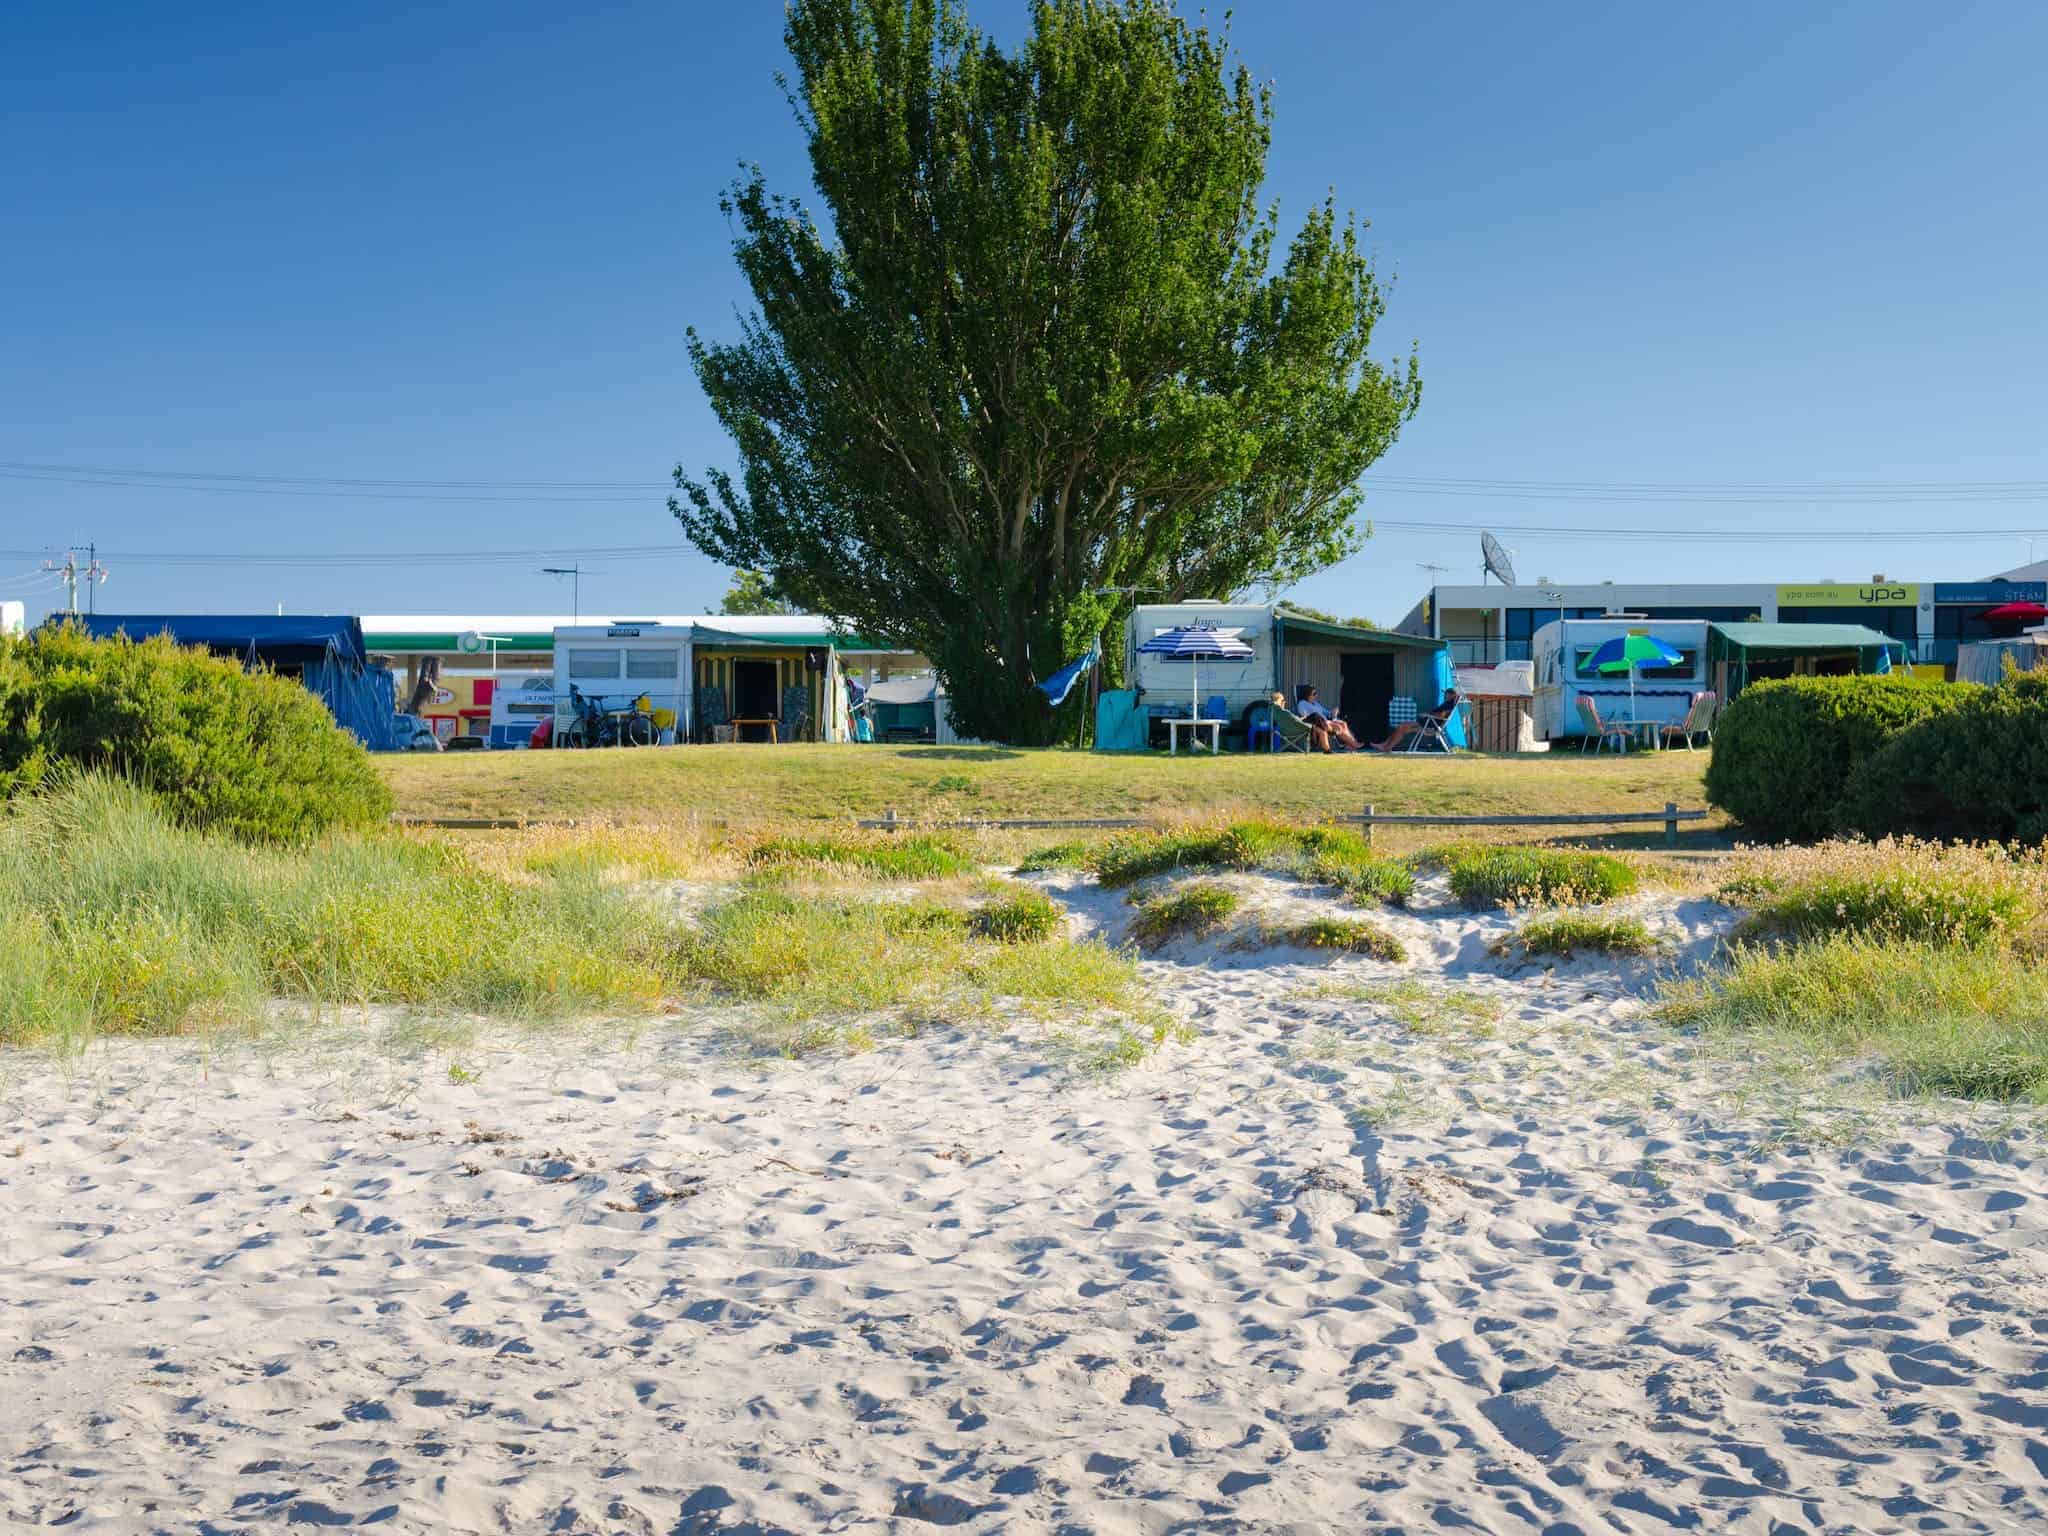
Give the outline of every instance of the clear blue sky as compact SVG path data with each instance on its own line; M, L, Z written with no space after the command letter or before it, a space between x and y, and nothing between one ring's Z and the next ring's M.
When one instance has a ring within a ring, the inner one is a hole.
M808 192L797 134L772 76L783 60L777 0L564 5L525 0L336 6L15 2L0 38L0 460L220 474L401 480L664 482L673 463L730 462L682 353L685 325L730 335L739 291L716 198L742 159L759 160L779 188ZM1393 298L1380 350L1420 343L1427 398L1381 472L1411 477L1616 483L2048 481L2048 304L2045 299L2048 7L2024 3L1373 5L1350 0L1259 0L1239 7L1234 40L1278 95L1270 190L1293 217L1328 190L1363 215ZM533 566L416 558L419 552L681 543L660 495L592 505L288 496L0 477L0 547L226 554L389 552L363 568L168 566L113 559L104 610L529 611L565 606L568 592ZM1966 578L2022 562L2026 541L1908 543L1888 533L2048 525L2043 500L1787 506L1395 494L1372 493L1374 516L1454 526L1381 533L1361 556L1299 589L1307 602L1391 620L1409 607L1436 560L1471 578L1477 523L1833 530L1833 538L1783 547L1621 542L1509 532L1524 577L1646 579ZM688 612L716 601L726 574L693 554L586 562L585 610ZM1014 37L1022 0L977 0L976 17ZM19 595L37 555L0 554L0 596Z

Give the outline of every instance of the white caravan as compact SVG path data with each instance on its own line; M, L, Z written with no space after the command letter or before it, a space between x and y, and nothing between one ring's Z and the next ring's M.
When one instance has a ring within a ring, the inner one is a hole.
M1593 619L1554 620L1536 630L1532 643L1535 678L1535 723L1538 736L1551 742L1586 735L1578 700L1590 697L1603 721L1680 725L1686 718L1694 695L1708 687L1707 640L1709 625L1706 620L1664 620L1616 615ZM1605 642L1642 633L1672 646L1682 658L1678 664L1664 667L1645 665L1636 669L1632 699L1629 673L1600 671L1590 660Z

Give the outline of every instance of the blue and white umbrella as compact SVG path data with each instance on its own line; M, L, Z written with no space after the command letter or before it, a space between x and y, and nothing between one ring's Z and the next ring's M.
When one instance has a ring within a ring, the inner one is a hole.
M1185 659L1191 664L1191 714L1200 717L1198 665L1200 660L1246 660L1256 655L1254 649L1235 633L1224 632L1209 624L1192 624L1166 630L1139 645L1136 651L1171 659Z

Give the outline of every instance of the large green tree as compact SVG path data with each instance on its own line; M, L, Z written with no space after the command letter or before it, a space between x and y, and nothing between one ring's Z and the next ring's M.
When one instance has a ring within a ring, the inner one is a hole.
M690 336L691 358L712 406L738 445L741 473L679 471L673 508L694 544L723 563L765 571L779 594L932 658L947 677L955 722L965 734L1019 742L1050 740L1057 723L1032 685L1119 624L1131 601L1233 595L1257 583L1287 583L1353 550L1358 476L1388 448L1420 399L1415 362L1381 367L1367 353L1385 301L1352 222L1326 202L1282 245L1278 209L1258 202L1271 128L1271 100L1215 34L1182 20L1165 0L1035 0L1029 38L1009 53L971 26L958 0L790 0L785 37L796 68L788 86L830 225L768 189L756 168L724 197L739 263L757 305L730 344Z

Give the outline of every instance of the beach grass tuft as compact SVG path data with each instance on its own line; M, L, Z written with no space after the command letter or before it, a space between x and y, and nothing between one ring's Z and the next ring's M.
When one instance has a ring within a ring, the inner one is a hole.
M1390 963L1399 963L1407 959L1407 952L1399 939L1382 926L1367 920L1323 917L1312 919L1292 926L1267 929L1264 935L1266 941L1302 948L1330 950L1363 955Z
M1492 952L1503 955L1519 953L1523 956L1550 955L1568 958L1579 952L1639 955L1653 953L1658 943L1641 919L1580 912L1563 912L1532 919L1495 943Z
M1235 891L1214 882L1196 882L1179 890L1133 901L1138 910L1130 931L1132 939L1143 946L1156 948L1177 938L1206 936L1218 930L1237 910L1240 903Z
M1597 904L1635 891L1639 877L1633 867L1615 856L1596 852L1523 846L1511 847L1454 845L1434 849L1412 861L1422 868L1434 863L1448 870L1451 892L1468 910L1496 907Z

